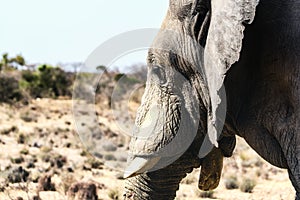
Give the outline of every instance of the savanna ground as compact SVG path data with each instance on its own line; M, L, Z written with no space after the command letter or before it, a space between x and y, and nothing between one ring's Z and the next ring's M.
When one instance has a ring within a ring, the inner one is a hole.
M91 126L82 122L75 122L72 110L72 99L47 99L34 99L27 105L14 106L6 104L0 105L0 171L0 199L7 200L14 199L35 199L39 196L41 200L67 199L66 192L73 183L83 181L95 183L99 199L122 199L122 191L124 183L121 169L126 165L126 148L128 144L128 137L121 134L115 122L116 117L109 108L107 98L98 99L100 103L96 105L97 122ZM202 192L197 189L199 169L195 170L182 181L176 199L184 200L205 199L219 199L230 200L251 199L255 200L274 199L283 200L294 199L294 190L290 182L286 171L272 166L260 158L242 139L238 137L238 142L233 157L225 159L223 174L219 187L211 192ZM93 136L92 140L106 140L95 158L88 153L92 146L82 144L75 130L75 126L81 126L91 130L96 130L100 127L102 131L98 132ZM46 187L41 187L39 180L48 174L51 178L51 183ZM128 104L133 114L136 110L138 103L132 101ZM84 120L89 121L90 112L81 111Z

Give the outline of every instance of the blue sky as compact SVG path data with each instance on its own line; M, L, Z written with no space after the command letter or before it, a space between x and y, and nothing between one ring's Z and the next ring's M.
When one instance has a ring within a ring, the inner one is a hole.
M168 4L168 0L154 0L150 1L140 0L117 1L91 0L21 0L4 0L1 2L0 23L0 53L8 52L12 56L21 53L29 63L46 63L55 64L59 62L84 62L91 52L108 39L123 32L141 28L159 28L167 9ZM122 57L124 65L144 61L146 51Z

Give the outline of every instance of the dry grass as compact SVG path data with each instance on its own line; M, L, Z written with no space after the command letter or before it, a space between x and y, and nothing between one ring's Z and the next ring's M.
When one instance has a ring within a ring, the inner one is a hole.
M101 126L105 130L109 130L106 139L110 140L110 136L114 136L114 142L117 148L110 146L105 148L109 152L96 152L104 158L90 159L92 157L88 151L84 149L82 144L73 128L72 124L66 122L72 122L73 116L70 109L72 102L67 100L58 100L43 99L39 100L35 100L28 106L22 107L14 110L14 108L0 105L0 123L4 125L0 129L1 140L0 145L0 149L5 149L0 156L0 175L5 171L9 172L17 167L21 166L31 174L28 179L29 185L28 189L21 187L16 187L16 183L9 182L8 185L3 181L5 177L1 175L0 180L0 199L9 199L7 195L9 193L14 200L18 196L27 199L26 191L29 191L30 199L36 195L37 181L42 175L48 172L53 172L53 181L58 191L40 192L41 199L63 199L65 193L73 182L84 180L94 180L100 184L105 186L98 188L99 199L120 199L124 182L125 181L117 179L122 172L107 167L100 162L105 163L105 159L125 163L127 161L123 159L119 159L115 151L122 148L122 152L127 147L128 143L127 137L118 135L118 130L113 123L113 119L107 107L103 106L96 107ZM222 179L218 188L212 192L206 192L202 193L198 189L199 170L195 170L184 179L177 194L177 199L184 200L194 200L201 199L205 196L211 198L226 200L253 199L273 199L277 200L294 198L294 190L290 182L286 171L275 168L260 158L239 138L233 157L225 159ZM35 111L29 108L34 107L43 111L38 116L36 124L33 119L28 123L21 119L19 114L29 112L35 114ZM245 175L253 178L249 181L242 179ZM130 102L134 107L134 111L137 106L134 102ZM28 163L34 163L31 167L27 169ZM91 167L87 170L83 170L85 165ZM233 189L238 186L244 189ZM233 188L230 190L225 188Z

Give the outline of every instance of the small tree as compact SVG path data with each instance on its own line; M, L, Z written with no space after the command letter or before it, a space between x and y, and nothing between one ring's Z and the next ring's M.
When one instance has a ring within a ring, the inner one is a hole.
M96 67L96 70L102 72L107 73L107 69L104 65L100 65Z
M15 64L23 66L26 65L26 64L25 60L23 56L19 54L15 57L11 58L8 58L8 53L4 53L2 56L2 58L0 62L0 71L3 70L9 69L13 69L15 68Z
M4 53L3 55L2 53L2 58L0 64L1 62L1 70L4 69L6 69L8 66L8 61L9 63L8 58L8 53Z
M18 55L15 57L10 59L9 62L12 63L16 63L22 66L24 66L26 64L25 60L23 56L19 54L20 55Z

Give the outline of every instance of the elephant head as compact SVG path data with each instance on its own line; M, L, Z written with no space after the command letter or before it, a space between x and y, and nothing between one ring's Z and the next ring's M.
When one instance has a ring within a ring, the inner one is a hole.
M226 111L226 98L222 87L226 73L232 64L238 60L242 44L244 25L253 21L257 0L245 0L241 1L233 0L224 1L220 0L170 0L168 11L160 30L148 54L148 74L145 92L136 119L134 132L130 144L130 155L128 159L128 167L125 172L126 184L125 196L129 199L173 199L180 182L183 177L194 168L201 166L201 173L199 183L199 188L205 190L214 189L218 184L222 168L223 156L230 156L235 145L235 138L230 135L231 127L225 123Z

